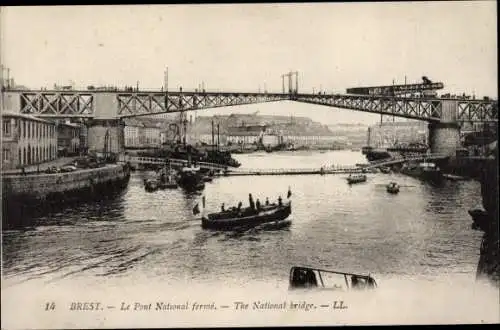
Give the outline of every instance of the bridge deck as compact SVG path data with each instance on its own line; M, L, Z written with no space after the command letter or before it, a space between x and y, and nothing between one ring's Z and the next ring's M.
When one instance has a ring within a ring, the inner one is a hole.
M312 94L236 92L155 92L137 91L133 92L117 91L18 91L8 90L13 97L18 99L19 109L13 109L25 114L30 114L41 117L59 117L63 118L78 117L95 117L96 104L106 104L113 105L117 108L109 110L113 118L119 118L205 109L220 107L287 100L380 114L431 121L440 121L443 110L443 102L457 102L457 120L473 122L498 122L498 102L494 100L477 100L455 99L451 100L434 97L400 97L381 95L325 94Z

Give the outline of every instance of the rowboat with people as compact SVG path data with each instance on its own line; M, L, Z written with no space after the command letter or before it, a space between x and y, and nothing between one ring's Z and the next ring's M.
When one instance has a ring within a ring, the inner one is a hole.
M287 201L283 201L280 195L277 203L269 203L268 198L263 206L258 199L254 204L252 195L249 194L250 207L242 208L242 202L239 202L237 207L232 207L228 209L222 204L220 212L210 213L206 215L203 213L201 217L203 229L230 230L255 227L262 225L270 225L276 228L282 228L290 225L291 221L287 219L291 212L291 191L289 190L287 196ZM200 213L198 203L193 209L194 214ZM205 199L203 196L203 207L204 209Z
M347 178L348 185L349 184L353 184L365 182L367 181L367 176L364 174L358 174L352 175L350 174Z
M151 192L156 191L158 188L159 190L159 180L157 179L144 179L144 186L146 191Z
M378 286L375 280L371 275L364 275L327 270L315 268L298 266L294 266L290 269L289 280L289 290L298 289L312 289L335 290L367 290L374 289Z
M392 194L396 194L399 193L400 189L400 186L395 182L390 182L386 187L387 192Z

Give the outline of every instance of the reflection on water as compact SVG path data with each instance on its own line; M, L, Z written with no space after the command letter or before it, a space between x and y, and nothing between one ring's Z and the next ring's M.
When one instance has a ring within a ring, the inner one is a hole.
M263 201L268 197L272 202L280 195L285 199L288 186L292 189L292 226L282 230L251 230L235 233L223 233L202 230L200 222L192 213L192 209L201 197L201 193L188 193L182 190L163 190L149 193L144 190L141 173L134 173L126 190L110 199L66 208L57 213L36 218L30 228L3 231L3 266L5 285L12 286L35 279L50 283L79 279L93 283L127 281L131 283L191 281L198 283L233 282L244 286L257 281L273 282L286 280L288 270L293 265L309 265L348 271L374 274L377 279L398 277L432 279L447 274L464 274L473 279L477 262L481 234L471 230L467 209L480 203L479 184L475 182L448 182L442 187L434 187L411 178L395 174L368 174L368 182L351 186L346 183L345 175L221 177L206 185L204 192L208 210L218 210L223 202L228 206L248 202L248 192ZM339 151L325 153L305 152L235 155L245 168L302 168L336 164L353 164L365 161L360 153ZM386 194L384 185L393 179L402 185L399 195Z

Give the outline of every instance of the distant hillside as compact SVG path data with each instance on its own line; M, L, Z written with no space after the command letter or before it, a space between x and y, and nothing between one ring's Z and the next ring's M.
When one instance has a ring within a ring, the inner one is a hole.
M221 116L199 116L191 127L191 131L196 134L211 134L212 119L216 128L219 123L219 129L221 134L226 134L230 128L248 126L262 126L275 131L280 132L285 135L333 135L333 132L327 126L306 117L280 116L249 114L233 114Z

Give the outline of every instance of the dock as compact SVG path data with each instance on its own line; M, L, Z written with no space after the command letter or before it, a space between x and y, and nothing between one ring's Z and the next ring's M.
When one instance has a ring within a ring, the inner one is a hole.
M36 174L40 172L43 172L49 168L54 167L61 167L67 164L75 161L79 156L75 156L73 157L61 157L50 161L37 164L28 165L24 166L24 174L28 175L31 174ZM2 175L18 175L23 174L23 170L20 168L15 168L17 169L2 170Z
M353 174L362 173L363 169L353 166L334 166L336 167L314 168L301 168L297 169L293 168L257 169L232 169L228 171L223 174L225 176L254 176L265 175L269 176L288 175L321 175L344 174Z

